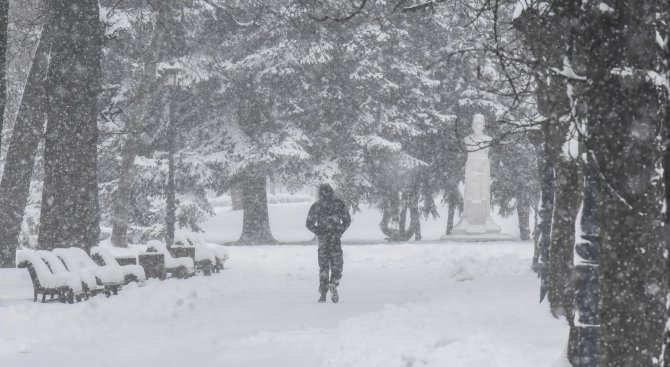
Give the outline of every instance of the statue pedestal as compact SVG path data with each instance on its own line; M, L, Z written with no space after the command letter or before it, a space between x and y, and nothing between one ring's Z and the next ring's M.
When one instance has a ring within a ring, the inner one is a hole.
M441 236L441 240L460 242L481 242L496 241L515 240L513 236L507 234L501 233L501 228L496 224L495 224L490 216L485 217L482 224L470 224L467 217L463 216L458 223L453 229L451 234Z
M480 242L503 241L507 241L518 240L509 234L501 233L474 234L471 235L463 234L452 234L440 236L440 240L454 242Z
M470 218L470 219L466 216L461 217L459 223L453 228L452 232L453 234L466 235L493 234L497 234L501 232L501 228L496 224L493 221L490 216L487 215L487 213L482 212L483 216L479 218Z

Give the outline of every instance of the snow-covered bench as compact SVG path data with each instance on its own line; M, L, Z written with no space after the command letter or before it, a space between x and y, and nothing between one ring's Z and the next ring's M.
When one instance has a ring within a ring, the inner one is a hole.
M91 248L91 257L97 257L101 260L104 265L115 267L118 267L123 273L125 281L125 285L133 281L138 283L146 281L146 277L144 269L139 265L120 265L114 256L106 249L103 247L97 246Z
M63 262L69 271L73 271L76 269L91 269L95 276L98 285L102 285L105 289L105 293L109 296L111 293L116 295L124 283L124 275L120 268L109 266L99 266L89 257L83 249L75 247L70 248L59 248L52 250Z
M94 295L100 292L104 291L104 289L98 285L94 274L91 269L76 269L71 273L75 273L80 279L84 296L87 298L91 295ZM46 264L53 274L65 274L70 273L57 255L49 251L43 250L38 250L36 253Z
M154 251L164 255L165 265L165 270L170 273L175 277L186 278L194 274L195 272L195 265L193 260L189 257L180 257L174 258L170 253L164 243L156 240L152 240L147 243L147 251Z
M217 261L215 252L208 247L203 244L196 244L193 246L195 249L195 260L196 264L200 263L200 267L205 275L211 275L216 269L216 263Z
M214 252L216 262L214 268L215 271L218 272L224 269L224 265L225 261L229 258L228 250L223 246L212 243L207 243L204 245Z
M80 302L83 293L82 284L80 279L75 273L65 273L53 274L47 265L35 251L31 250L19 250L16 254L16 263L18 268L27 268L32 280L34 291L34 302L36 302L39 294L42 294L42 303L46 302L46 297L50 296L52 300L57 294L59 301L73 303L75 299Z
M191 245L172 245L169 250L173 257L190 257L194 260L195 270L198 271L202 271L205 276L210 276L215 271L216 257L214 251L203 245L199 244L195 244Z

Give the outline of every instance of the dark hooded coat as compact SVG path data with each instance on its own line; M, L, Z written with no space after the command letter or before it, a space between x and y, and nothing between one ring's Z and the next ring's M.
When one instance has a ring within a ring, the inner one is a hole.
M318 236L330 236L341 237L351 223L351 219L345 204L342 200L335 198L332 187L327 184L319 186L319 200L310 208L306 222L306 227L312 232Z

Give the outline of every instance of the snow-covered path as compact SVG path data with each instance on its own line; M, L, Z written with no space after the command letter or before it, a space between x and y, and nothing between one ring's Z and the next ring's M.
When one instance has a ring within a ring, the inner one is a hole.
M477 244L423 244L360 246L345 246L345 265L339 304L318 304L315 246L234 247L230 249L231 257L228 268L218 275L181 280L151 281L143 288L127 287L117 297L95 299L75 305L33 304L25 275L0 277L0 366L158 366L167 367L205 364L221 366L404 366L504 367L551 366L560 356L567 334L565 323L551 318L545 305L537 305L538 285L534 274L528 270L532 251L530 242Z

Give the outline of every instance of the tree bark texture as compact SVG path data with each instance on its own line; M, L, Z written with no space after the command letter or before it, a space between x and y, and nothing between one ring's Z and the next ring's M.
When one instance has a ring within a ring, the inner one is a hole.
M243 194L243 190L235 187L230 190L230 191L232 210L236 211L239 210L243 210L243 199L242 201Z
M565 316L572 320L574 296L574 276L573 255L575 240L575 223L581 202L581 195L582 179L579 166L576 160L570 160L560 157L555 164L556 172L554 210L551 226L551 242L549 260L550 273L548 300L554 316Z
M98 244L99 228L99 213L97 191L97 97L101 87L102 28L99 17L99 6L96 0L55 0L49 2L48 9L54 20L52 36L53 40L50 60L49 81L47 91L49 107L45 140L44 185L42 199L40 231L38 241L40 248L46 249L75 246L87 249Z
M238 242L240 244L256 245L263 244L275 244L276 240L273 237L270 229L266 187L266 176L255 172L249 174L242 179L243 192L242 199L244 208L243 219L243 228L241 236Z
M552 221L554 198L555 179L554 166L555 156L549 138L549 126L544 125L544 140L541 146L540 154L541 158L539 162L541 193L539 219L539 235L537 247L539 251L538 264L539 273L541 280L540 301L542 301L549 289L550 269L551 225Z
M574 256L575 234L576 219L582 199L581 191L583 180L580 166L577 159L568 159L560 156L556 163L556 180L554 210L551 227L550 274L548 299L552 314L556 317L564 316L568 321L570 328L568 340L568 358L574 365L577 361L578 331L574 324L575 280Z
M1 149L2 133L4 126L4 114L7 97L7 64L6 60L8 47L7 48L9 16L9 0L0 0L0 147Z
M44 85L47 73L50 44L48 37L49 32L46 28L42 33L35 52L25 85L19 109L14 126L5 161L4 171L0 183L0 267L14 267L16 250L25 208L29 194L30 180L33 170L37 148L44 131L44 126L46 119L47 99Z
M460 194L454 186L449 192L447 199L448 208L447 225L445 233L447 235L451 234L453 229L456 210L459 208L460 200Z
M122 152L122 160L117 188L114 194L114 203L112 223L113 225L111 238L111 242L114 246L121 247L128 247L128 232L130 220L130 212L132 192L132 186L134 171L134 163L136 156L137 141L133 134L129 135L125 143Z
M531 236L530 235L529 219L530 213L530 203L525 200L518 199L516 206L518 219L520 238L522 240L530 240ZM517 198L522 198L524 195L518 195Z
M598 192L596 204L599 215L600 236L601 302L602 364L609 367L652 367L661 353L663 332L666 321L665 310L668 277L665 256L667 250L661 227L663 188L657 177L656 167L662 160L662 152L656 141L660 131L659 114L661 107L657 88L644 74L635 72L648 70L650 61L657 58L656 33L653 22L647 21L655 16L657 3L650 0L610 3L613 12L603 12L596 3L588 3L579 20L582 46L587 56L587 76L589 80L587 132L587 151L595 167ZM629 67L635 71L627 75L614 72L623 67Z

